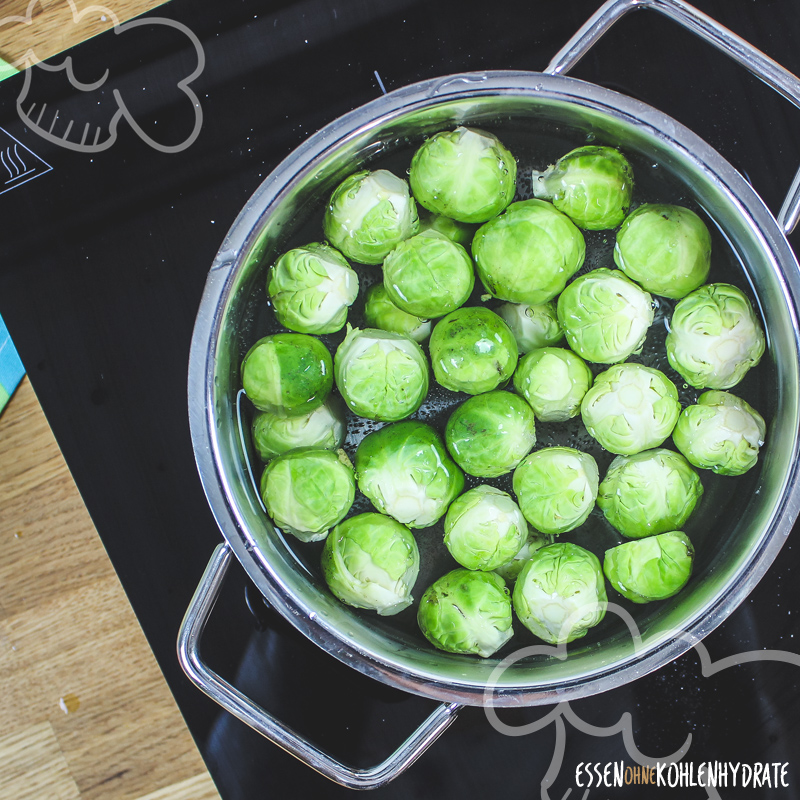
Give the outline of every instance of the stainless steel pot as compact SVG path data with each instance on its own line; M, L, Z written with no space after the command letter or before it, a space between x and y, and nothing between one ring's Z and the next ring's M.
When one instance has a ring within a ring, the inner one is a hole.
M542 73L502 72L472 73L426 81L391 93L336 120L302 144L264 181L233 225L209 273L194 332L189 366L189 406L192 437L203 486L226 543L216 551L185 619L179 642L180 661L191 679L229 711L331 779L354 788L373 788L397 776L451 723L460 704L484 704L487 684L495 685L490 700L498 706L545 704L586 696L621 685L676 658L721 622L748 594L776 556L797 515L800 502L797 459L800 424L800 345L797 322L800 273L786 238L800 215L800 181L797 177L777 221L752 188L716 151L671 118L635 100L564 75L617 19L636 7L652 8L671 17L733 57L800 107L800 82L761 53L681 0L610 0L594 15ZM752 284L769 337L769 373L776 402L752 500L726 530L691 591L637 618L641 638L632 637L625 626L596 646L570 646L569 658L539 656L518 660L498 676L492 675L498 661L459 657L422 647L411 637L367 615L358 616L332 598L320 577L310 574L267 520L255 490L239 420L240 360L253 340L254 298L262 296L265 270L308 209L320 206L335 184L377 153L390 155L429 134L459 124L521 128L547 125L576 136L619 145L625 152L645 156L685 189L719 227ZM199 640L233 552L266 599L299 630L331 654L365 674L405 690L444 701L442 705L395 754L372 770L352 770L320 752L212 672L199 658Z

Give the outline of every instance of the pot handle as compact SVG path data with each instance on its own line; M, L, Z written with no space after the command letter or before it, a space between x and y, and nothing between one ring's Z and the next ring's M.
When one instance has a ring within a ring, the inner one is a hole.
M442 704L387 758L377 766L367 769L356 769L343 764L320 750L297 733L272 716L208 667L201 658L199 651L200 639L217 599L231 561L231 549L226 543L216 548L191 601L181 625L178 640L178 658L183 669L193 683L227 711L274 743L326 777L339 784L352 789L371 789L380 787L390 782L414 763L453 722L461 706L457 703Z
M639 8L650 8L663 14L722 51L800 109L800 80L794 75L743 39L707 15L682 0L609 0L596 11L555 56L545 70L547 74L567 74L597 41L609 30L612 25L628 13ZM798 170L776 219L786 235L793 231L800 219L800 170Z

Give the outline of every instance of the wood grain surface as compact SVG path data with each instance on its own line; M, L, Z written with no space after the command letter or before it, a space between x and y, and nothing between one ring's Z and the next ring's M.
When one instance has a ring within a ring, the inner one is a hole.
M85 508L32 389L26 377L0 418L0 683L4 695L0 710L0 797L5 800L218 800L219 796L170 693Z

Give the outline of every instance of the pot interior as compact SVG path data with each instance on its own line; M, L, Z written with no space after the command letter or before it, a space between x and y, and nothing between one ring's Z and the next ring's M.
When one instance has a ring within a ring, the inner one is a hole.
M769 340L763 362L731 391L751 403L768 422L767 441L756 468L735 479L700 470L705 495L684 529L696 548L695 570L688 586L670 600L638 606L607 589L612 606L602 623L567 648L567 657L547 648L517 661L497 679L497 704L552 702L556 697L581 696L609 688L659 666L689 647L686 635L700 637L721 621L752 588L776 554L793 521L794 462L798 435L798 348L793 292L797 263L773 219L750 187L718 154L672 120L635 101L572 79L530 74L494 73L427 83L396 92L336 121L288 158L262 185L234 226L223 249L227 273L203 302L214 306L203 379L213 471L201 469L205 483L216 481L225 500L208 496L223 532L258 587L294 624L342 660L382 680L428 696L477 704L498 660L522 647L541 643L516 621L513 640L492 659L445 654L434 649L417 630L415 605L388 619L341 605L328 591L318 567L322 543L306 544L277 532L264 513L255 486L262 468L249 442L250 405L239 393L241 358L258 338L281 330L265 300L266 270L288 248L322 239L321 214L335 184L356 170L386 168L404 177L414 150L429 134L463 124L494 132L519 160L518 200L530 196L530 169L542 169L572 148L588 143L618 146L631 161L635 176L634 201L687 204L705 218L713 237L711 281L736 284L754 300ZM683 406L702 393L687 386L667 363L663 343L674 302L659 298L656 319L641 355L630 358L662 370L678 385ZM415 532L423 563L414 594L416 601L435 578L457 566L444 549L441 526ZM537 447L561 443L587 450L597 459L602 478L612 458L589 437L579 419L560 424L537 423ZM560 538L587 547L602 559L604 550L624 541L596 508L584 526ZM467 397L437 387L415 416L442 431L450 410ZM583 270L613 266L614 231L586 232L587 260ZM382 424L351 418L345 448L351 457L361 437ZM380 280L380 267L356 266L363 288ZM493 481L468 478L467 489L484 481L511 492L511 475ZM348 321L362 326L363 299L358 300ZM333 353L344 332L322 337ZM371 509L368 500L358 496L352 514ZM640 641L632 637L627 621L634 620ZM481 304L479 285L468 304Z

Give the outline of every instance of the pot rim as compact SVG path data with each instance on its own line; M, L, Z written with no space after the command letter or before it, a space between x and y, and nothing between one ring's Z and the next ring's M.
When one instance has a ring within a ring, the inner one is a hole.
M485 683L443 678L432 671L421 670L404 658L389 659L339 631L288 588L257 547L231 497L228 479L221 467L213 394L214 362L224 306L232 290L233 277L243 267L268 217L268 210L276 206L291 187L322 155L402 114L466 97L502 94L539 97L579 105L645 130L712 178L745 219L774 267L783 300L793 325L795 371L800 363L797 299L800 295L800 278L796 258L776 220L749 184L720 154L682 124L650 106L600 86L560 75L504 70L450 75L420 82L393 91L339 117L292 151L264 180L234 221L211 267L195 325L189 361L188 390L190 427L197 465L208 501L225 539L259 590L297 629L329 653L363 673L398 688L435 699L474 705L484 704ZM586 676L546 686L504 685L493 697L493 705L534 705L579 698L612 689L662 666L682 654L721 623L761 579L779 551L800 509L799 469L800 430L792 445L791 463L766 532L737 575L711 605L685 622L682 635L664 637L645 651Z

